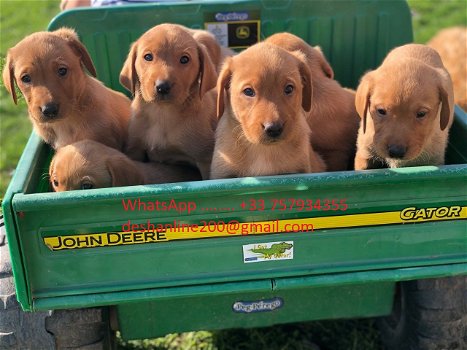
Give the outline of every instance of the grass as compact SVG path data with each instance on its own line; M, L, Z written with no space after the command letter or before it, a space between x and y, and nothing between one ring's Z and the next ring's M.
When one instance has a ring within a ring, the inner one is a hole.
M466 27L467 23L467 2L464 0L408 0L409 6L412 8L414 36L414 41L418 43L425 43L436 34L436 32L442 28L461 25Z
M184 349L228 350L245 349L311 349L311 343L316 342L324 350L377 350L382 348L373 320L347 320L300 323L263 328L218 331L212 332L203 331L169 335L155 339L119 343L121 349L163 349L167 350ZM26 35L39 30L44 30L50 21L59 11L59 0L22 1L0 0L0 63L2 70L7 49L12 46ZM26 142L31 131L31 126L27 116L27 107L22 97L16 107L4 87L0 85L0 196L4 193ZM415 38L415 42L424 43L441 28L456 25L467 25L466 12L467 3L463 0L444 0L440 1L408 0L412 9Z
M178 334L170 334L160 338L126 342L120 342L120 350L140 349L161 350L195 349L200 350L256 350L260 349L277 350L312 350L317 349L313 345L319 344L320 350L378 350L383 349L378 332L375 327L373 318L362 320L347 320L295 323L270 327L246 329L238 329L209 332L203 331Z

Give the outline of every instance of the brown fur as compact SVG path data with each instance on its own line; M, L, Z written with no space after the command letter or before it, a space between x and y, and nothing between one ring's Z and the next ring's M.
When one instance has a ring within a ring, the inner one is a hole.
M356 94L356 107L362 119L359 131L355 164L355 170L371 168L375 162L381 162L392 168L407 166L432 165L444 164L445 149L447 144L448 131L453 121L453 93L451 80L439 56L436 51L424 45L408 44L392 50L379 68L366 74L362 79ZM390 155L390 151L394 146L405 149L403 157ZM426 113L425 117L420 116L422 112Z
M39 32L28 36L8 51L6 64L3 73L3 79L5 86L16 104L15 82L27 101L30 119L37 134L55 149L83 139L93 139L106 144L117 149L123 149L127 134L128 123L130 116L130 100L123 95L104 86L101 82L86 74L85 68L95 77L96 73L90 57L84 46L79 41L75 32L71 29L63 28L53 32ZM58 114L53 117L48 117L40 110L50 103L58 105ZM21 80L25 75L30 75L31 83L26 83ZM59 76L58 71L63 68L67 69L66 75Z
M216 132L216 141L211 170L211 179L219 178L317 172L325 170L325 166L320 157L314 152L310 142L310 130L305 118L305 111L309 111L311 103L311 73L302 61L290 53L274 45L260 43L249 48L238 55L227 60L218 80L218 117L221 118ZM277 137L268 136L265 126L272 123L282 126L282 133ZM248 88L255 90L255 97L246 96L244 92ZM290 85L294 88L291 94L285 94L285 88ZM228 101L224 107L224 100Z
M359 118L354 105L355 92L342 88L334 78L334 72L318 46L313 48L300 38L290 33L278 33L267 38L265 42L276 45L290 52L299 51L305 55L307 64L311 71L312 77L313 96L311 98L311 109L307 116L307 120L312 132L312 146L323 158L329 171L346 170L351 168L355 152L355 146L359 123Z
M214 89L217 78L216 68L208 52L217 50L208 47L217 43L207 40L198 41L192 36L198 37L202 35L197 31L192 31L179 25L169 24L161 24L144 33L133 45L120 75L120 82L135 95L132 105L133 114L129 129L129 146L126 153L133 159L142 160L147 155L150 160L173 163L188 163L199 168L204 179L209 178L209 170L214 144L214 131L216 126L215 105L216 93ZM156 91L157 81L168 81L172 86L168 95L160 96ZM185 55L191 59L187 64L181 64L180 58ZM148 52L153 55L152 61L144 60Z
M186 167L156 163L144 163L131 160L124 154L112 148L91 140L82 140L59 149L52 160L49 170L50 181L53 188L56 192L82 189L84 184L95 188L99 188L148 184L156 184L185 181L200 180L200 175L195 169Z
M454 102L466 111L467 111L467 27L453 27L442 30L426 44L437 51L441 57L444 65L451 77L454 91Z

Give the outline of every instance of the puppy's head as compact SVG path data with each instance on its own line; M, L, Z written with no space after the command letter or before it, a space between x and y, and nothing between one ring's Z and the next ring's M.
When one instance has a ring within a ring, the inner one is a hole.
M39 32L28 36L8 51L5 66L3 72L3 82L16 104L17 100L15 89L15 82L26 99L30 116L35 123L51 123L69 114L75 108L79 108L77 102L83 91L86 77L85 68L95 77L96 72L90 57L86 49L79 41L76 33L72 29L63 28L53 32Z
M453 107L448 94L450 90L447 81L440 75L438 70L431 67L418 60L408 60L394 61L389 64L385 64L376 70L368 73L363 77L356 93L356 108L362 119L363 132L374 134L373 141L373 147L380 157L407 160L414 159L420 155L425 145L431 141L431 137L436 130L444 130L447 126L453 112Z
M217 76L216 71L205 45L195 39L190 31L181 26L172 24L162 24L151 29L142 35L132 46L130 52L121 72L120 77L121 84L134 94L139 94L147 102L167 102L180 105L190 98L202 98L205 93L215 87Z
M218 117L222 116L224 109L224 91L228 92L231 107L234 117L240 122L244 135L248 141L254 144L268 144L294 137L297 131L297 120L310 110L312 97L311 74L300 53L296 56L276 46L265 43L260 43L249 48L238 55L227 60L220 74L217 87L218 91L217 111Z
M330 65L325 58L320 47L318 46L313 47L308 44L302 39L290 33L284 32L275 34L267 38L265 42L278 46L290 52L299 51L303 53L315 79L319 77L334 79L334 72Z
M142 184L144 180L143 176L132 161L127 156L116 150L94 141L90 140L83 140L58 149L50 164L49 173L50 181L54 190L58 192L72 190L100 188Z

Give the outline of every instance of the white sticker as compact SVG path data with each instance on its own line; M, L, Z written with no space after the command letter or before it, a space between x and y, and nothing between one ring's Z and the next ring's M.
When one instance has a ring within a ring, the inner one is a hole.
M206 29L214 35L221 46L227 47L229 46L228 37L228 24L224 23L208 23Z
M244 263L249 263L267 261L286 260L293 259L293 241L284 241L280 242L261 243L255 244L243 245L243 251Z

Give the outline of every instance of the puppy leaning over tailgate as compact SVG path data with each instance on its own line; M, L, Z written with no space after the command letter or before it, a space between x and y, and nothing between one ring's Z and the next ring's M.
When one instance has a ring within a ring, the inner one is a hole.
M218 80L217 114L220 119L216 133L216 141L211 170L211 179L221 178L317 172L325 170L325 165L319 156L314 152L310 142L310 130L304 114L311 109L311 74L305 63L294 55L276 46L260 42L232 58L228 58ZM224 110L224 91L226 91L227 103Z
M131 160L124 154L114 149L92 140L83 140L60 148L52 159L49 170L50 181L54 190L58 192L62 191L135 185L148 184L156 184L197 180L202 179L196 169L181 166L156 163L144 163Z
M51 32L40 32L29 35L14 47L8 50L7 58L3 73L4 84L16 104L15 81L25 98L28 106L29 116L37 134L55 149L83 139L94 139L116 149L123 149L127 134L128 123L130 116L130 100L122 94L105 87L101 82L86 74L85 69L95 77L96 72L88 52L72 29L64 28Z
M216 68L205 45L193 37L194 34L200 35L199 31L193 31L179 25L169 24L161 24L144 33L132 46L120 76L120 82L135 95L132 105L133 115L130 122L129 133L129 145L126 153L133 159L143 160L147 157L152 161L171 163L187 163L199 168L204 180L208 178L214 143L214 131L216 126L215 105L216 93L214 89L216 84L217 76Z
M307 120L313 133L312 142L313 147L323 158L327 166L327 171L333 171L353 169L353 162L355 154L355 147L360 119L355 108L355 92L342 88L334 78L334 72L322 53L319 47L313 48L300 38L290 33L279 33L269 37L265 41L292 52L298 50L306 56L306 62L312 73L312 79L313 95L311 99L311 109L307 116Z
M381 165L393 168L408 166L435 165L443 165L449 129L453 121L453 89L451 80L437 52L427 46L418 44L408 44L392 50L379 68L364 75L357 90L356 97L356 107L362 119L358 137L355 170L373 168Z

